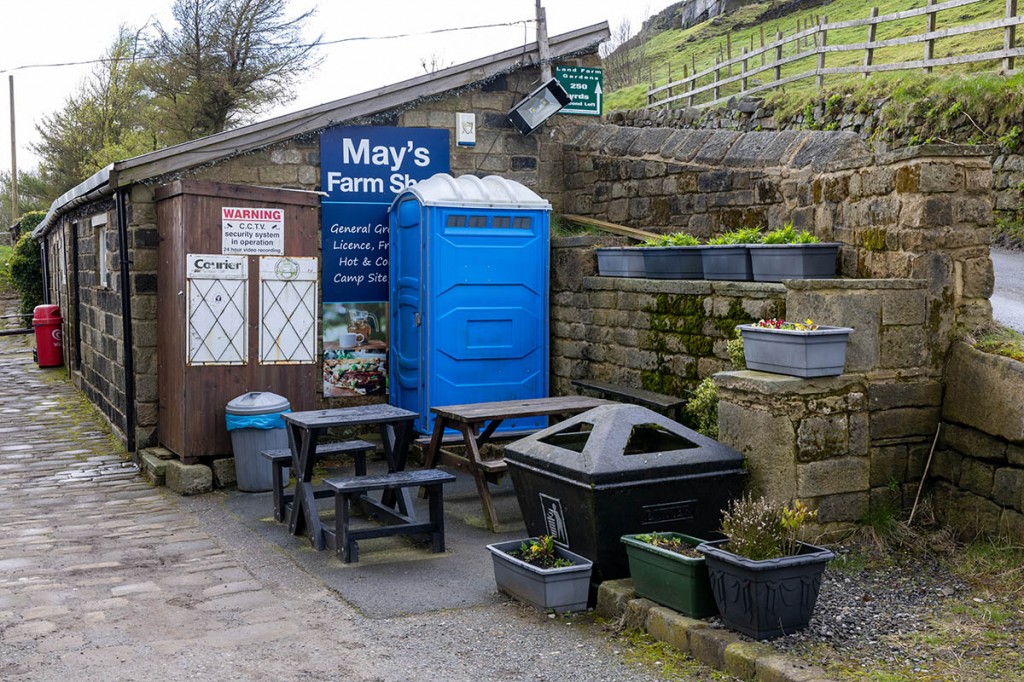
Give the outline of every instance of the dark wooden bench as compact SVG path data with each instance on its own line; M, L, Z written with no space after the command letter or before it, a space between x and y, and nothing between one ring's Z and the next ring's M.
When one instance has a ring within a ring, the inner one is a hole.
M677 421L681 419L681 411L688 399L655 392L643 389L627 387L609 383L591 380L574 379L571 384L578 387L596 392L603 396L651 408L660 411L668 412L671 417Z
M358 540L364 539L423 533L430 534L433 553L445 552L443 501L443 485L456 479L452 474L435 469L425 469L370 476L361 476L327 479L324 484L335 493L335 531L324 530L326 544L337 552L344 564L358 561ZM428 500L429 514L427 522L420 522L393 509L382 506L365 496L366 492L423 486ZM369 515L375 510L396 523L379 527L356 529L350 528L350 511L352 503L357 501Z
M284 492L283 469L292 466L292 451L288 448L261 451L261 455L269 460L272 466L274 517L276 521L284 521L287 517L287 508L293 499L293 495ZM366 476L366 455L375 449L375 445L364 440L351 440L342 442L321 444L316 447L316 458L340 455L353 456L355 476ZM333 491L325 489L314 493L314 498L324 498L333 496Z

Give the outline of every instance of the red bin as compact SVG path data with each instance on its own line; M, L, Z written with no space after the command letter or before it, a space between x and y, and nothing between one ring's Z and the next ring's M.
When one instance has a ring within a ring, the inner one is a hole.
M39 305L34 308L33 324L35 331L37 350L37 360L39 367L54 367L63 365L61 318L59 306L55 305Z

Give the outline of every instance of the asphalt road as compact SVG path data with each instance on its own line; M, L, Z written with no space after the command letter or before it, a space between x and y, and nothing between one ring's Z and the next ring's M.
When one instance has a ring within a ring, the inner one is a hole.
M995 272L995 288L990 300L993 308L993 316L997 321L1018 331L1024 332L1024 253L992 249L991 254Z

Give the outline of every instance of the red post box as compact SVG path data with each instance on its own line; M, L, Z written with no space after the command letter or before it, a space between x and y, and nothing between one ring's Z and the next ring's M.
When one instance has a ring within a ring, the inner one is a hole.
M59 306L55 305L39 305L34 308L33 325L35 329L35 333L37 348L37 361L40 368L47 367L54 367L63 365L61 318Z

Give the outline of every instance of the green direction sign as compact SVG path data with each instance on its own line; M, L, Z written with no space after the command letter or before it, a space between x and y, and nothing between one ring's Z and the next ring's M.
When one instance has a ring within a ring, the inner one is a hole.
M601 68L578 67L566 67L560 66L555 68L555 77L571 98L571 102L558 113L567 114L600 116L602 111L603 79L603 73Z

